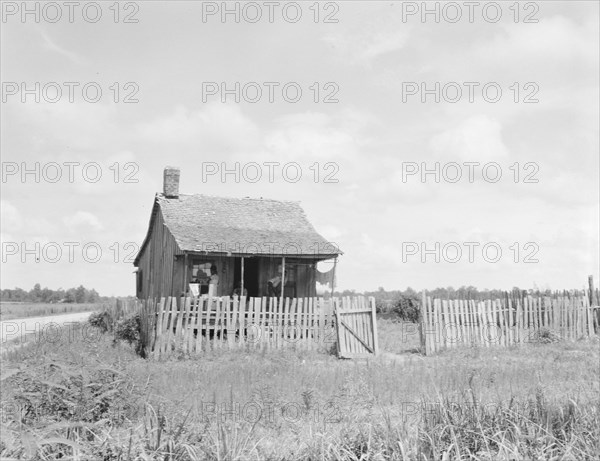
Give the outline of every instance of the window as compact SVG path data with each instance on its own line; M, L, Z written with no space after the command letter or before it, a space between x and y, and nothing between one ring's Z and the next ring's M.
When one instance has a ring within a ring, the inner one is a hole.
M209 283L211 275L211 268L213 265L217 266L214 261L194 260L192 267L192 274L191 283L195 283L199 285L199 294L208 294L209 290Z
M207 284L211 274L210 269L214 262L201 262L193 264L192 275L192 280L196 283Z

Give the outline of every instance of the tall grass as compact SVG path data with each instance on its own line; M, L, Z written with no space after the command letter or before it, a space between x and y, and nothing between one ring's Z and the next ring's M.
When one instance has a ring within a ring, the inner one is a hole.
M427 359L411 353L402 364L381 359L369 361L344 361L312 352L284 351L256 353L216 350L194 360L156 362L140 359L127 343L113 343L113 335L101 335L94 341L54 344L37 344L10 353L8 366L20 371L2 380L2 432L0 456L8 458L106 460L160 459L165 460L256 460L345 459L449 460L596 459L600 450L599 357L597 340L531 345L516 349L457 349Z

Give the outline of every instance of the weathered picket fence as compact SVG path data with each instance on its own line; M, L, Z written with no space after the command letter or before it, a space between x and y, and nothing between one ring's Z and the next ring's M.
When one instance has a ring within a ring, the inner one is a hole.
M158 359L176 355L185 356L219 348L242 349L279 349L288 347L329 351L338 343L338 336L335 312L336 306L347 311L364 307L367 302L363 299L356 301L346 298L336 299L312 298L285 298L282 302L279 298L181 297L169 297L156 300L140 301L138 308L141 322L141 338L146 355ZM364 335L368 329L358 322L358 314L353 326ZM370 348L375 354L377 349L373 344L373 335L371 331ZM374 300L369 300L372 306L374 315Z
M433 299L424 294L422 298L420 332L422 350L428 355L440 350L462 346L481 346L488 347L493 345L508 346L534 341L575 340L599 333L598 316L598 306L590 306L588 295L549 297L526 297L521 300L508 299L479 301L469 300L449 300Z
M114 303L109 304L105 309L108 311L113 322L116 323L123 318L130 316L134 314L140 313L142 304L138 299L134 298L117 298Z

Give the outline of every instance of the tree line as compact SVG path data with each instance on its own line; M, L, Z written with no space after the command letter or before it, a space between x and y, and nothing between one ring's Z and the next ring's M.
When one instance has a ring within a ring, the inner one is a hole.
M32 289L28 291L20 288L8 289L1 289L0 301L7 302L55 303L94 303L106 301L111 298L101 297L95 289L88 289L81 285L79 287L66 289L59 288L55 290L46 287L42 289L40 284L36 283Z
M510 290L492 289L479 289L473 286L462 286L457 288L451 287L440 287L426 291L427 295L433 298L444 299L465 299L474 300L501 299L506 297L517 298L521 298L528 295L537 296L551 295L555 292L549 289L541 290L536 287L526 290L518 287L514 287ZM366 291L362 293L353 290L335 291L334 296L353 296L357 295L372 296L383 304L388 302L393 304L400 298L421 300L421 293L409 287L405 290L385 290L382 286L375 291ZM579 290L569 290L569 292L576 292Z

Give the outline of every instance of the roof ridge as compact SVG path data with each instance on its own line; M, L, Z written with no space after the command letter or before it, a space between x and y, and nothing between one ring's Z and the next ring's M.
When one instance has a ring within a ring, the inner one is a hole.
M299 204L302 202L298 200L285 200L268 198L258 197L260 198L250 197L239 197L223 196L219 196L197 193L190 194L188 193L180 193L179 196L192 197L205 197L213 199L241 200L252 200L265 202L266 201L280 203L286 203ZM166 197L163 193L157 192L156 195L159 198L167 200L177 200L175 199Z

